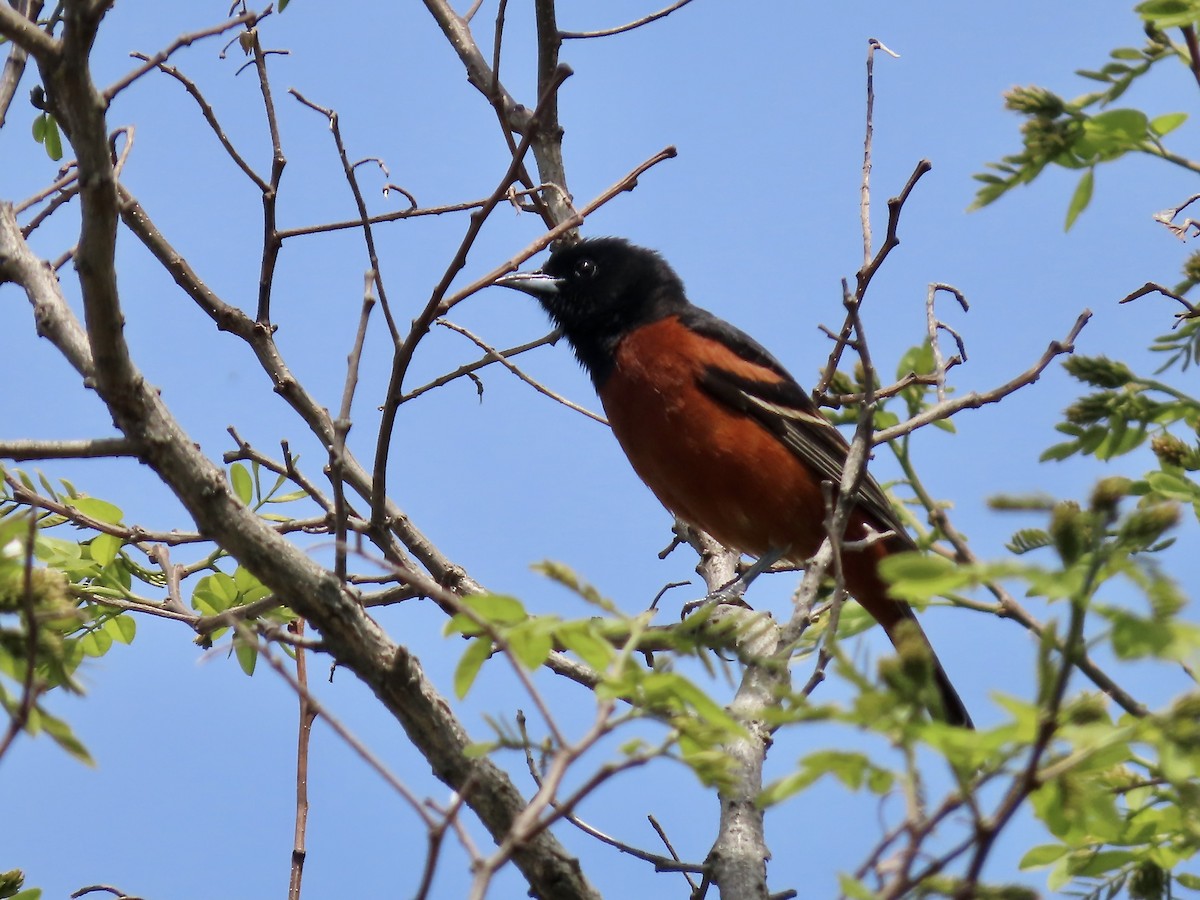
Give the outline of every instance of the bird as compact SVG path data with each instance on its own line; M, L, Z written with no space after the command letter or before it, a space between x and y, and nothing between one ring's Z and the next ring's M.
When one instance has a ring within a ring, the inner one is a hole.
M840 485L849 443L773 355L738 328L689 301L682 280L659 253L616 237L597 237L557 246L539 271L516 271L500 277L495 284L534 296L561 332L593 383L614 434L637 475L671 513L732 549L757 558L781 558L801 564L815 553L826 536L826 481ZM907 603L892 596L877 567L886 555L918 548L877 481L865 473L843 537L848 542L863 541L871 531L889 536L858 549L843 548L842 565L847 592L880 624L896 647L906 631L916 632L928 648L940 703L931 705L931 713L951 724L971 729L973 721Z

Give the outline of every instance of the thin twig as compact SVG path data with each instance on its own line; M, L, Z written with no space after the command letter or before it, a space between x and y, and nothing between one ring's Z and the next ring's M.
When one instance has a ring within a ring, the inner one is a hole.
M365 242L372 279L394 344L399 344L400 336L388 300L367 207L355 174L355 169L362 161L352 165L349 161L341 133L338 113L334 110L323 107L307 99L294 88L290 88L288 92L304 105L326 116L335 145L360 218L360 225ZM415 200L408 195L415 209ZM384 166L385 178L387 173Z
M102 94L106 102L111 103L114 97L138 79L154 68L158 67L177 51L205 38L222 34L241 25L251 28L272 12L269 7L265 13L245 12L236 17L218 25L180 36L165 49L151 57L138 53L130 54L145 61L144 65L138 67L104 90Z
M465 376L469 376L480 369L498 362L496 354L505 359L520 355L530 350L556 342L562 335L557 329L532 341L504 350L496 351L489 348L487 355L476 361L462 366L404 394L400 400L401 404L407 402L429 391Z
M1057 356L1073 353L1075 340L1092 315L1091 310L1084 310L1079 316L1064 341L1052 341L1040 359L1024 372L1002 385L988 391L971 393L932 405L911 418L894 426L876 432L872 441L875 445L886 443L931 423L945 419L964 409L975 409L988 404L997 402L1020 388L1036 382L1042 373Z
M1200 42L1197 38L1197 33L1194 24L1186 24L1181 28L1188 50L1188 68L1192 73L1199 86L1200 84Z
M688 4L692 0L679 0L665 8L634 21L616 27L586 32L560 32L560 37L565 40L570 39L585 39L610 36L630 31L665 17Z
M257 187L264 194L270 191L270 186L249 164L233 145L216 116L214 109L204 96L197 85L176 67L160 62L156 67L164 73L176 79L199 106L202 115L230 158L238 167ZM150 59L141 54L133 53L134 58Z
M371 225L427 216L435 216L480 209L488 202L484 199L424 208L412 208L370 216L365 220ZM343 230L362 228L364 221L360 218L335 222L280 230L277 235L281 241L300 236L323 234Z
M1175 314L1181 318L1194 318L1198 313L1197 307L1180 294L1154 282L1148 282L1140 288L1121 299L1119 303L1127 303L1153 292L1157 292L1177 301L1185 307L1186 312Z
M360 319L352 351L348 357L347 371L340 410L334 422L334 441L329 453L330 479L334 496L335 574L341 582L345 583L347 575L347 552L346 543L348 514L346 505L343 475L345 465L346 439L352 423L351 416L353 397L358 381L358 372L370 314L376 301L372 293L372 285L378 285L375 271L368 271L364 277L364 291Z
M928 160L920 160L905 186L898 195L888 200L889 215L885 241L873 258L857 273L855 296L862 299L874 275L892 250L899 244L898 232L899 218L904 205L919 179L933 167ZM815 398L825 392L837 370L843 352L849 342L852 330L848 317L835 339L835 343L813 393Z
M283 153L275 106L273 101L266 64L266 53L263 49L256 30L245 32L250 36L252 61L256 69L271 141L272 153L272 166L267 190L262 194L263 216L263 244L257 307L255 321L261 326L267 326L270 321L270 294L281 244L277 228L277 205L280 181L287 161Z
M603 425L609 425L605 418L553 391L526 374L499 351L489 345L467 329L445 319L438 319L436 323L468 338L487 354L488 359L501 364L521 380L545 396Z
M42 64L48 66L54 65L62 51L62 43L41 27L34 21L7 3L0 3L0 35L8 39L34 57Z
M425 810L421 802L386 765L337 718L332 715L312 694L308 688L297 680L271 651L268 645L258 642L258 655L300 696L304 698L309 707L310 714L325 721L344 742L399 795L405 800L421 819L426 828L431 828L436 824Z
M25 70L28 56L27 52L20 44L13 42L2 72L0 72L0 130L4 126L9 109ZM36 24L43 6L42 0L19 0L14 4L16 13Z
M421 312L413 320L409 334L395 350L391 372L382 409L382 419L377 434L371 503L373 523L381 529L385 522L384 509L386 498L387 465L391 449L391 440L404 381L417 345L427 332L435 319L447 309L445 296L454 278L465 264L469 252L489 215L505 196L516 175L536 128L531 126L523 137L498 185L483 208L475 212L454 256ZM564 66L539 99L538 110L542 108L572 71Z
M953 366L965 361L967 355L964 343L960 335L949 326L937 319L935 312L935 298L939 290L951 293L959 302L965 312L969 309L966 299L960 291L952 286L940 283L931 283L928 289L926 303L926 314L927 334L933 356L936 392L939 403L947 399L946 380L946 373ZM938 336L940 330L944 330L955 338L959 355L947 362L942 353Z
M64 190L70 185L77 181L78 174L73 162L68 162L60 169L58 179L28 198L14 205L14 212L18 215L50 196Z
M306 854L306 830L309 805L307 785L309 765L309 752L312 726L318 714L309 701L306 653L302 646L296 649L296 682L303 688L297 694L299 700L296 775L296 800L295 823L288 900L299 900ZM288 628L299 637L303 637L304 621L298 618Z

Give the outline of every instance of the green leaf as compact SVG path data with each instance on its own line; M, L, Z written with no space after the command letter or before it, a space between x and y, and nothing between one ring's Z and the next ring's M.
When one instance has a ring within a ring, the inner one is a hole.
M1135 859L1134 854L1128 851L1121 851L1111 850L1089 854L1085 861L1077 867L1072 867L1075 875L1088 877L1096 877L1111 871Z
M1166 499L1173 499L1188 502L1200 499L1200 487L1190 480L1178 474L1160 470L1148 473L1145 479L1151 489Z
M690 707L698 717L707 723L718 727L731 733L742 733L742 727L729 713L725 708L713 700L708 694L686 679L673 673L660 673L660 684L669 684L668 691L674 694L674 699L681 701Z
M192 606L206 615L212 615L225 611L237 603L239 593L234 579L222 572L216 572L201 579L192 594Z
M875 900L876 894L860 881L847 874L839 873L839 882L841 893L851 900Z
M281 495L269 497L267 502L278 504L293 502L304 498L308 496L307 492L301 489L300 489Z
M460 700L465 698L476 678L483 664L491 655L493 648L491 640L485 637L472 639L460 660L454 674L453 684L456 695Z
M1149 125L1150 130L1160 137L1164 136L1181 126L1187 120L1188 114L1181 112L1165 114L1152 119Z
M766 794L774 801L802 789L827 774L836 778L845 786L856 791L868 786L875 794L889 791L894 781L893 774L873 764L867 756L860 753L837 751L818 751L803 758L800 771L784 779Z
M112 525L120 524L123 516L122 510L113 504L101 499L92 497L81 497L71 501L70 505L88 517Z
M599 607L608 612L617 613L618 611L612 602L603 597L599 590L592 585L584 581L569 567L559 562L551 560L545 560L531 566L532 570L540 573L570 590L586 602Z
M1135 11L1145 20L1160 29L1182 27L1196 23L1200 18L1200 6L1192 0L1148 0L1135 7Z
M1089 168L1081 177L1069 203L1064 230L1068 232L1078 217L1087 207L1090 203L1092 198L1094 185L1094 168Z
M237 497L243 504L249 506L253 499L253 481L247 468L242 463L234 463L230 468L230 477L232 486Z
M121 614L108 618L102 626L105 632L117 642L128 645L132 642L136 634L136 620L130 615Z
M959 588L970 582L971 576L955 563L940 557L915 553L891 554L880 562L879 573L892 585L891 594L907 600L925 600Z
M1070 441L1051 446L1040 454L1039 459L1040 462L1052 461L1060 461L1070 457L1081 450L1079 441Z
M55 161L61 160L63 153L61 137L59 131L56 121L52 116L47 115L44 138L44 146L48 156Z
M492 751L499 748L499 742L470 742L463 749L464 756L469 759L478 759L486 757Z
M1014 534L1012 538L1005 546L1010 552L1019 555L1051 545L1053 541L1049 534L1044 530L1035 528L1021 529Z
M232 577L232 583L241 606L264 598L270 594L269 589L264 585L248 570L241 565L235 570Z
M1105 612L1112 624L1111 641L1114 652L1120 659L1131 659L1162 655L1173 642L1173 629L1171 623L1156 621L1136 616L1122 610L1114 610Z
M1068 853L1068 848L1057 844L1046 844L1033 847L1022 858L1019 864L1020 870L1025 870L1050 865Z
M534 619L507 632L505 636L512 651L525 668L532 670L540 666L545 662L553 648L553 644L550 630L554 624Z
M68 723L38 708L41 727L55 742L58 746L78 760L90 766L96 765L83 743L74 735Z
M89 542L89 554L91 558L102 566L106 566L114 560L123 545L122 539L113 535L103 533L98 535Z
M495 594L475 594L463 598L463 603L472 610L481 618L490 623L501 626L518 624L528 619L528 614L519 600L511 596Z
M876 410L873 421L875 431L881 431L893 427L899 424L900 420L898 415L888 410Z
M256 643L246 640L242 640L235 637L234 642L234 652L240 667L247 676L253 676L258 656L258 648Z
M1146 136L1149 125L1148 117L1142 111L1134 109L1118 109L1103 112L1091 117L1085 124L1086 130L1095 134L1102 135L1109 140L1120 142L1133 142L1142 140Z
M590 622L561 626L557 631L557 636L564 647L597 671L605 671L615 657L615 651L612 645L597 634Z
M902 379L911 373L920 374L927 374L933 371L934 365L934 359L931 344L927 340L923 344L911 347L902 355L897 366L896 375L897 380Z
M87 632L79 639L78 644L83 653L90 657L101 657L110 649L113 642L113 636L102 630L94 629Z
M1115 159L1130 151L1139 149L1149 135L1149 121L1145 114L1136 109L1117 109L1100 113L1084 121L1081 135L1074 142L1069 150L1054 161L1068 167L1077 167Z

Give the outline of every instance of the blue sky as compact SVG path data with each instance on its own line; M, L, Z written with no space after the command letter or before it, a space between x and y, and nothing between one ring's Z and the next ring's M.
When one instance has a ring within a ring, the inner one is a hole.
M882 236L886 204L922 157L934 163L903 211L902 243L873 284L865 318L874 357L885 375L923 333L926 284L949 281L971 300L971 313L941 309L966 340L970 363L954 373L959 391L991 388L1026 368L1089 307L1096 313L1078 347L1153 369L1146 345L1169 326L1167 300L1116 301L1149 279L1173 284L1187 249L1150 218L1196 191L1188 174L1147 158L1099 170L1093 204L1068 234L1062 229L1075 175L1055 170L983 211L968 214L976 171L1018 147L1017 118L1002 108L1001 93L1012 85L1041 83L1070 98L1091 88L1071 72L1104 64L1109 48L1140 44L1140 23L1124 3L727 4L701 0L631 35L565 44L562 58L575 69L560 96L570 190L583 203L667 144L680 152L591 219L584 233L621 235L661 250L683 277L692 299L759 338L807 385L829 351L817 323L840 324L840 282L861 264L858 212L866 40L876 36L902 56L877 58L874 175L875 234ZM84 769L43 739L21 741L0 766L7 815L0 827L0 869L19 865L52 898L100 881L152 898L277 897L286 883L291 834L295 698L270 670L246 680L231 658L201 654L181 627L142 619L137 641L86 667L87 698L53 700L98 760ZM398 420L389 485L396 500L445 552L490 589L519 595L531 610L586 616L589 609L528 569L544 557L566 562L630 612L643 608L665 582L694 578L686 552L659 561L671 520L633 475L606 429L545 400L504 372L487 370L483 401L465 380L404 405ZM285 95L289 86L338 111L351 158L382 156L391 175L359 170L372 213L398 209L403 199L378 191L390 179L428 206L487 196L508 164L493 115L420 5L358 2L351 13L298 0L260 26L264 45L291 50L269 61L286 155L279 220L287 227L352 217L354 209L324 119ZM108 122L137 125L125 183L172 242L225 300L251 310L257 287L261 225L259 196L230 162L179 85L159 74L145 77L115 101ZM323 459L244 347L216 330L126 232L118 253L128 336L137 359L195 440L214 457L232 448L227 426L270 453L287 438L315 477ZM961 415L956 436L930 430L915 440L921 469L982 557L997 557L1020 520L987 511L986 497L1005 492L1083 497L1099 474L1141 474L1149 461L1037 463L1076 387L1054 366L1038 383L997 406ZM419 824L383 783L319 723L315 737L306 897L405 895L415 883L425 847ZM273 299L280 344L296 374L331 409L338 405L368 264L360 236L346 232L285 243ZM81 438L112 433L106 412L34 328L21 294L0 289L0 374L6 387L0 437ZM876 801L824 783L769 817L772 889L831 896L835 868L853 869L877 826ZM684 858L702 859L714 835L717 805L682 768L665 763L627 777L583 806L584 818L630 842L657 849L644 815L655 814ZM999 721L992 692L1030 693L1033 644L1014 624L938 609L924 619L931 638L979 724ZM383 274L400 321L419 311L467 226L463 216L404 221L377 230ZM121 0L106 20L93 60L99 84L130 69L129 51L155 52L180 34L221 20L226 4ZM219 38L182 51L173 61L201 85L236 145L264 173L271 157L253 73L218 58ZM327 685L322 660L313 666L320 697L421 796L448 797L371 696L342 671ZM186 527L166 489L133 463L96 462L44 467L152 528ZM458 307L451 318L500 347L541 336L548 325L532 301L490 288ZM28 73L0 140L0 198L19 199L53 179L56 167L29 138ZM560 834L609 897L680 891L684 885L564 828ZM461 647L442 638L437 610L414 603L379 614L392 636L416 650L444 692ZM350 446L368 460L391 360L378 316L363 361ZM541 232L538 220L502 207L492 217L458 281L464 285L509 257ZM595 409L590 386L563 345L529 353L521 365L556 390ZM512 4L503 79L519 100L534 103L528 4ZM1196 87L1182 70L1158 73L1122 100L1153 115L1192 109ZM484 714L512 717L517 688L493 665L461 710L475 737L489 736ZM412 387L479 355L462 337L436 328L413 361ZM651 4L562 4L561 27L586 30L640 17ZM1185 689L1182 675L1122 668L1120 677L1154 703ZM1004 879L1040 832L1026 820L998 848L990 874ZM541 676L569 729L587 726L591 699ZM832 739L799 730L771 752L772 775ZM38 232L34 248L52 258L72 243L73 207ZM794 581L781 575L754 585L754 604L783 613ZM449 845L435 896L463 895L462 853ZM863 639L865 657L887 650L878 629ZM1173 140L1186 155L1197 139L1191 122ZM519 882L502 878L493 896L522 896ZM875 473L883 481L897 472L882 452ZM490 3L475 21L489 35Z

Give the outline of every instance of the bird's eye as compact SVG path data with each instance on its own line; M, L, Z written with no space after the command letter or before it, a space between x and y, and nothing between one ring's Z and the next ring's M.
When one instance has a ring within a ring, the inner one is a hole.
M587 258L579 260L575 267L575 275L582 280L589 280L595 276L597 272L597 266L594 260Z

